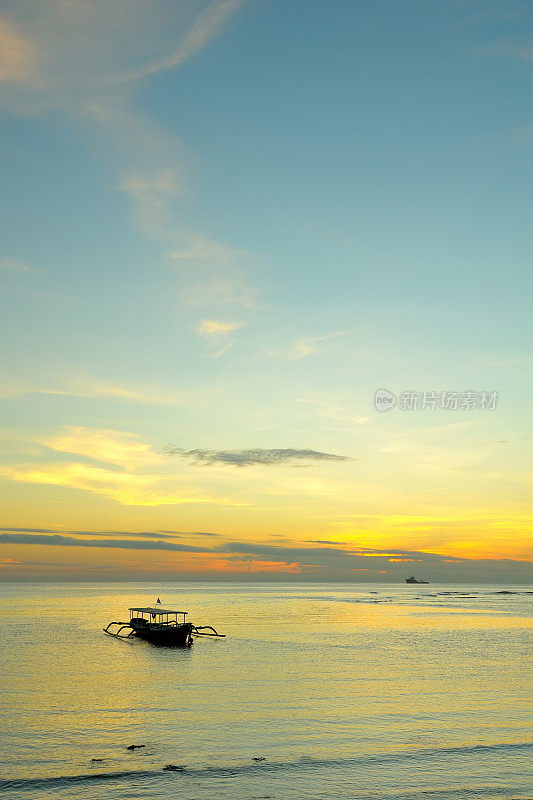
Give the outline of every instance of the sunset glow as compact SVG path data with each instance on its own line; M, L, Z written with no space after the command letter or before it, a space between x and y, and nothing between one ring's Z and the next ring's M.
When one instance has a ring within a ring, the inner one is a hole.
M159 4L156 15L140 0L49 3L5 3L0 18L0 95L4 116L4 197L6 226L0 256L4 355L0 369L0 488L2 495L0 574L9 580L134 578L401 581L414 570L435 580L526 582L531 564L531 401L529 217L525 214L531 140L529 85L517 72L531 69L531 59L520 45L521 21L508 19L504 37L490 19L466 23L458 3L443 4L427 14L396 10L385 19L372 4L342 4L339 19L315 2L299 44L300 21L294 8L242 1Z

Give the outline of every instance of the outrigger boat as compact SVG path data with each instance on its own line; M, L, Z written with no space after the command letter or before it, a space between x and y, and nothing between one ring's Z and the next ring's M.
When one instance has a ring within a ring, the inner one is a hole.
M192 645L193 635L213 636L223 638L224 634L218 634L212 626L196 626L185 620L188 612L165 609L160 607L134 607L129 609L130 615L130 622L111 622L103 629L106 634L122 639L131 639L136 636L149 641L155 644L171 646L186 647Z

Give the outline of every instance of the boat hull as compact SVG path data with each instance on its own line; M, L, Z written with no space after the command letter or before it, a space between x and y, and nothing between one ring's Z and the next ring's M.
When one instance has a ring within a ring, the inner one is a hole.
M192 641L192 632L193 626L189 622L181 625L150 625L142 626L132 625L135 635L140 638L158 645L177 647L188 647Z

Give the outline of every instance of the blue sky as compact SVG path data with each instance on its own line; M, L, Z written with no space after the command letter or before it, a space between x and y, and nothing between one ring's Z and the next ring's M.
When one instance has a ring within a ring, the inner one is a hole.
M2 360L0 386L7 524L64 530L158 527L184 515L184 531L222 525L224 535L269 542L274 525L299 544L310 527L336 540L472 556L525 558L531 358L531 66L533 59L533 15L530 3L465 0L410 2L191 0L50 0L5 3L0 18L0 98L3 110ZM376 412L372 398L379 387L393 391L499 391L498 407L490 412ZM292 449L347 456L347 462L245 466L193 464L161 454L168 444L190 450ZM413 539L409 519L429 518L425 536ZM134 491L101 491L118 474ZM219 504L232 503L236 513L219 518ZM401 531L388 530L397 514L407 519ZM321 496L311 520L301 510ZM359 521L367 513L378 519L370 528ZM125 441L132 445L131 462L122 453Z

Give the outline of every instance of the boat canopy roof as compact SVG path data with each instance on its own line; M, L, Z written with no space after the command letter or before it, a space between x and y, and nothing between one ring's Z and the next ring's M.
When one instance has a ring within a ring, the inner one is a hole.
M134 607L129 609L131 613L132 612L138 612L156 615L177 614L187 614L187 612L166 609L159 607Z

